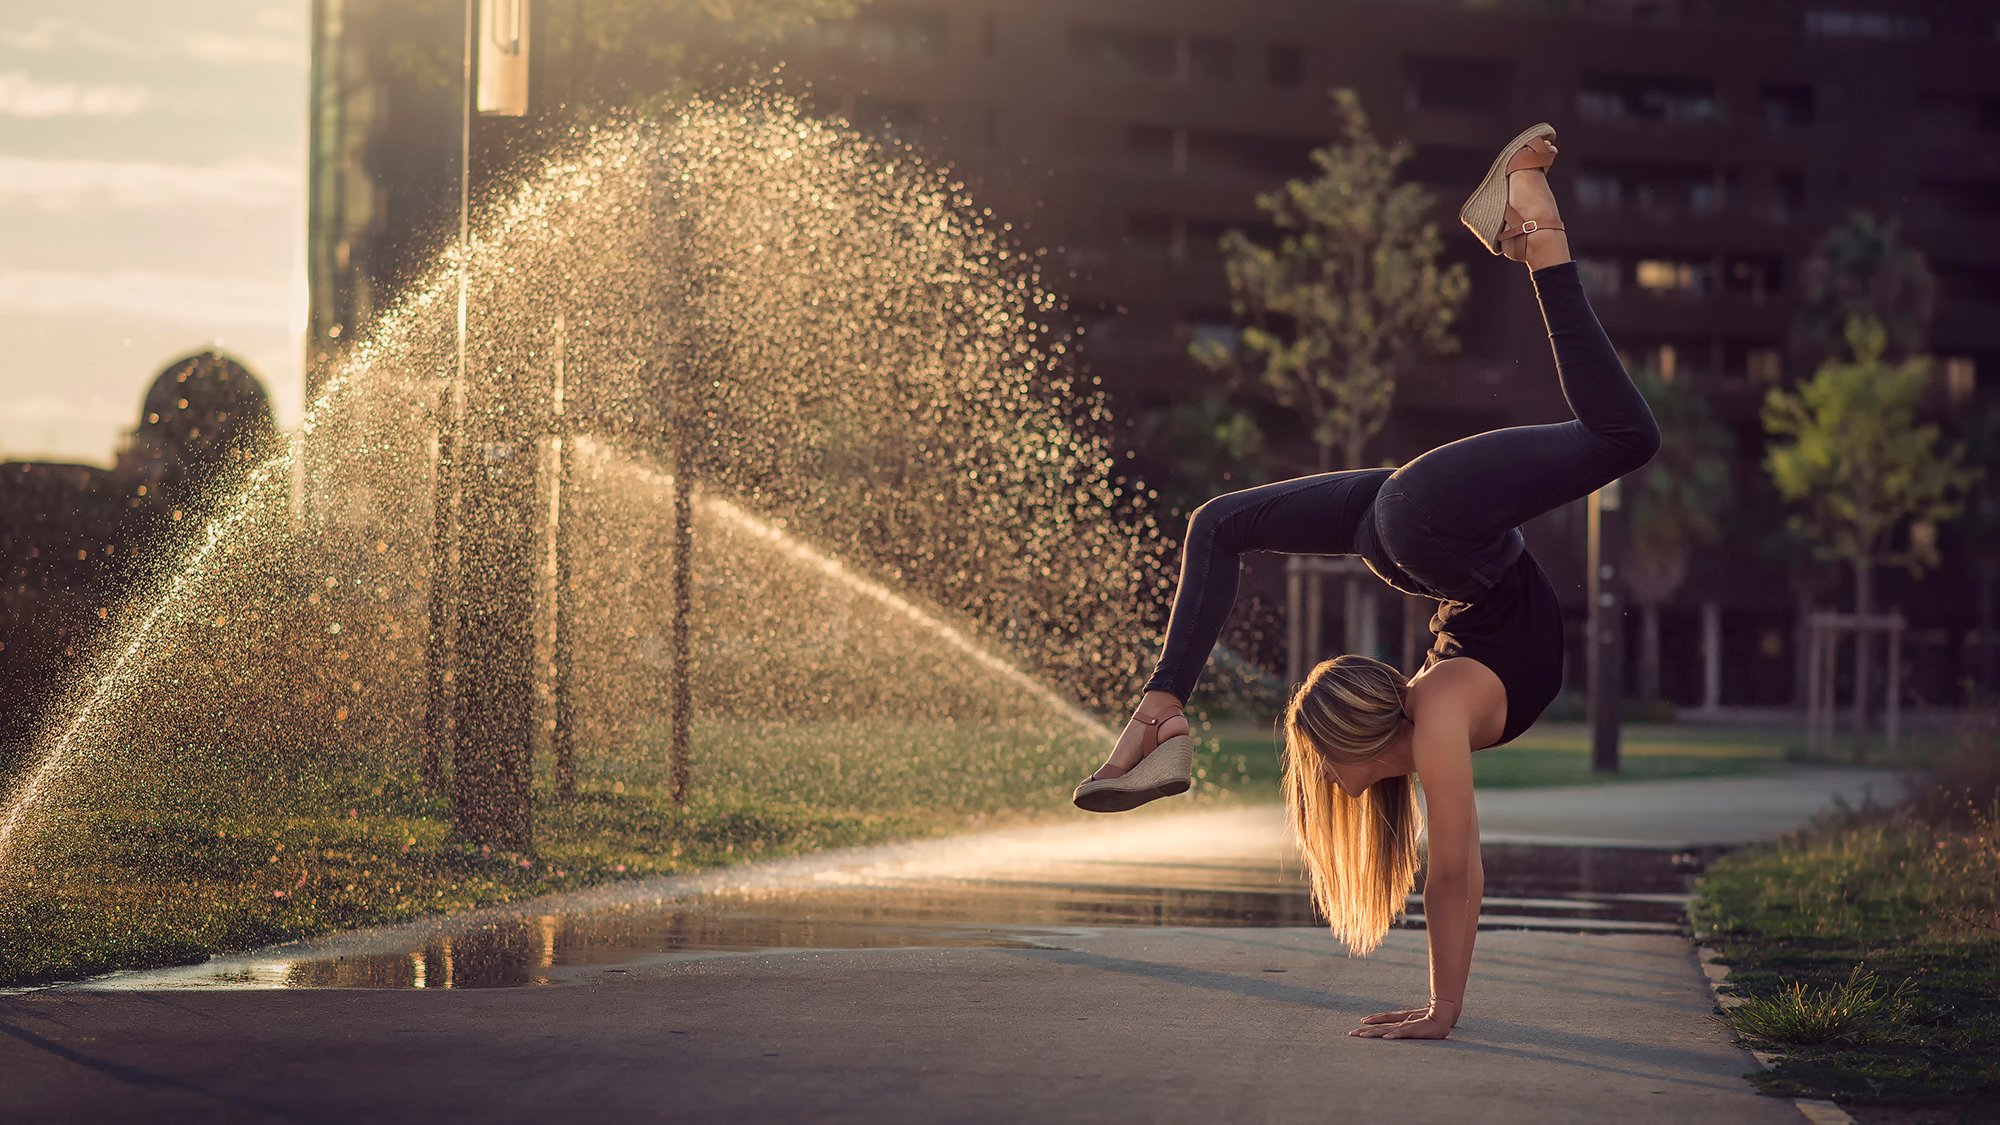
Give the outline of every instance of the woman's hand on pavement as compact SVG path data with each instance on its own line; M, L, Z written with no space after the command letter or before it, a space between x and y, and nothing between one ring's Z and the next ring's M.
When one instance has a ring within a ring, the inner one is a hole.
M1349 1032L1349 1036L1397 1039L1444 1039L1448 1037L1452 1025L1444 1019L1429 1016L1426 1012L1417 1018L1391 1023L1387 1022L1365 1025Z
M1366 1025L1389 1023L1398 1023L1427 1015L1428 1007L1379 1012L1364 1017L1361 1022Z

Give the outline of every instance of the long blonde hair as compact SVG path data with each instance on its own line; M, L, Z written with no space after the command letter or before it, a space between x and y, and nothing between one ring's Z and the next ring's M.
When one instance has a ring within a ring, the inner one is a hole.
M1400 728L1407 680L1394 666L1351 653L1319 663L1292 697L1285 713L1284 791L1291 827L1310 875L1313 902L1351 954L1367 954L1379 946L1415 885L1422 820L1410 775L1379 780L1358 797L1349 797L1336 780L1331 764L1360 765L1381 753Z

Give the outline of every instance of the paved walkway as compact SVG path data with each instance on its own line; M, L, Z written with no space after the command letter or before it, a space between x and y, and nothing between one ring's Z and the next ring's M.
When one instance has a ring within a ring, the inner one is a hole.
M1362 1040L1344 1035L1363 1013L1420 1001L1425 994L1425 934L1400 929L1370 958L1346 958L1321 928L1233 929L1117 926L1041 928L1003 948L858 949L665 955L549 968L550 987L460 991L336 990L175 991L129 977L124 991L53 990L0 999L0 1117L10 1121L824 1120L829 1121L1311 1121L1379 1114L1410 1122L1794 1122L1791 1103L1756 1095L1742 1078L1755 1063L1707 1019L1713 1002L1686 939L1660 934L1481 933L1463 1022L1447 1043ZM539 912L660 898L730 882L755 886L1032 870L1036 857L1271 855L1284 844L1273 809L1201 810L1165 803L1127 817L823 856L679 881L661 880L514 908ZM1728 842L1785 830L1827 803L1893 784L1887 774L1816 770L1774 777L1482 793L1485 836L1642 844ZM319 954L406 947L425 926L313 942ZM506 912L429 925L434 934Z

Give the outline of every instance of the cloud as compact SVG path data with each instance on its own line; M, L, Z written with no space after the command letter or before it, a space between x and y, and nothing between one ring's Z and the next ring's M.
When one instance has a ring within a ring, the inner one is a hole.
M210 165L171 164L147 161L116 161L0 156L0 208L17 204L47 212L65 212L103 207L152 208L179 208L194 204L218 204L236 208L290 208L300 206L304 191L303 174L294 166L259 157L241 157Z
M79 116L123 117L139 113L151 102L151 93L146 87L135 85L87 85L69 82L44 82L20 72L0 73L0 117L45 118Z
M302 26L297 20L281 24L270 9L256 15L254 22L264 29L295 32L292 36L252 35L171 30L160 43L111 35L82 24L55 18L44 18L25 30L0 29L0 45L31 53L48 54L71 47L123 57L138 57L164 54L217 63L274 62L304 65L309 57Z
M0 270L0 311L40 315L89 314L96 317L107 313L195 327L210 333L225 328L291 328L291 279L234 278L140 270L91 273L38 270Z

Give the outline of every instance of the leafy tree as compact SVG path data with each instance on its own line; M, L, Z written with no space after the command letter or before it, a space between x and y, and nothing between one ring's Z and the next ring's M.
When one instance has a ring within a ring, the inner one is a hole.
M1660 608L1684 583L1693 547L1719 540L1733 493L1730 465L1735 443L1729 431L1714 420L1704 400L1681 383L1668 380L1649 368L1635 372L1635 381L1650 404L1662 433L1661 454L1627 481L1630 545L1626 574L1629 591L1642 612L1642 646L1640 652L1640 696L1651 704L1660 697L1659 616Z
M1765 428L1774 438L1764 463L1780 494L1798 509L1792 520L1822 557L1853 569L1856 614L1873 613L1872 572L1879 565L1897 565L1917 574L1938 560L1933 538L1909 535L1902 550L1893 546L1892 533L1910 521L1943 522L1963 510L1963 494L1980 474L1964 464L1962 447L1943 444L1939 426L1917 420L1933 361L1925 355L1894 363L1885 360L1886 332L1880 321L1858 314L1847 321L1846 338L1854 357L1848 362L1830 361L1794 393L1773 387L1762 410ZM1869 670L1868 646L1861 645L1856 664L1856 719L1865 720Z
M1435 197L1417 184L1396 184L1396 168L1411 155L1406 141L1386 147L1373 135L1356 92L1344 88L1333 93L1346 141L1320 148L1310 155L1318 176L1293 180L1256 200L1281 233L1276 246L1260 245L1238 230L1222 239L1235 315L1246 322L1240 353L1210 343L1192 348L1196 359L1219 371L1255 357L1261 382L1277 402L1306 416L1323 471L1333 468L1336 450L1345 466L1362 466L1366 447L1385 422L1398 375L1411 360L1423 354L1450 354L1459 348L1451 329L1470 287L1463 264L1440 269Z
M1470 287L1463 264L1440 267L1435 197L1416 183L1397 183L1397 169L1412 153L1406 141L1386 146L1373 134L1356 91L1341 88L1332 92L1344 140L1315 150L1310 158L1318 174L1260 195L1257 202L1278 230L1276 245L1262 245L1238 230L1222 238L1234 315L1246 324L1237 350L1206 342L1190 349L1197 360L1215 370L1238 370L1248 364L1272 399L1306 419L1321 470L1366 465L1366 448L1385 423L1400 371L1420 355L1454 353L1460 344L1451 330ZM1347 592L1348 647L1360 646L1360 623L1368 612L1360 584L1350 579ZM1308 613L1317 621L1321 593L1316 579L1309 589Z
M1892 360L1905 359L1924 352L1928 326L1936 308L1937 282L1922 252L1901 241L1898 219L1883 224L1867 211L1855 209L1841 222L1822 234L1802 266L1802 303L1792 325L1790 348L1801 369L1813 369L1845 354L1843 335L1849 318L1856 315L1875 317L1886 331L1885 355Z

